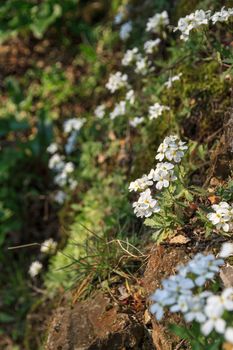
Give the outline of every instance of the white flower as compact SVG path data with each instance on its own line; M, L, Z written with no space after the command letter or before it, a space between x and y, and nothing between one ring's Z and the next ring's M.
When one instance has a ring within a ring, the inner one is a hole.
M222 230L225 232L230 232L228 231L232 228L233 220L232 209L230 205L229 204L225 202L222 202L217 205L212 205L212 210L213 208L215 212L214 212L207 214L207 218L211 221L213 225L215 225L218 230L224 229Z
M130 183L129 190L130 192L135 191L135 192L139 191L143 191L144 190L148 187L154 184L153 183L153 182L149 180L148 176L147 175L143 175L142 178L137 179L134 181Z
M207 300L207 304L217 308L218 309L222 311L222 314L225 310L232 311L233 309L233 288L225 288L221 294L222 295L214 295L210 296Z
M156 119L161 115L162 115L163 112L167 110L170 110L170 108L166 106L160 105L159 103L155 103L155 104L149 107L149 118L150 120L155 119Z
M146 31L156 33L160 33L163 27L169 24L169 20L167 11L163 11L163 12L159 14L155 14L153 17L149 18L146 27Z
M168 81L164 83L165 87L169 89L170 89L175 81L179 81L181 76L182 76L182 73L179 73L179 74L172 77L169 77Z
M175 303L175 299L169 291L160 289L157 289L154 294L151 295L150 299L155 302L155 303L151 305L150 310L152 314L155 314L155 316L158 321L161 320L164 314L164 306L170 305L174 303Z
M150 40L146 41L144 45L144 49L147 54L152 54L158 46L160 44L161 40L161 39L158 38L154 40Z
M128 66L132 63L136 61L136 60L142 56L140 54L138 48L135 47L135 48L128 50L126 52L122 60L122 65L124 66Z
M78 183L77 181L73 179L70 179L68 180L70 189L73 190L77 187Z
M177 163L179 163L184 155L184 151L188 148L185 144L185 142L180 141L178 137L179 136L173 135L165 138L163 142L160 145L158 149L158 153L155 158L162 162L163 159L167 159L170 161L174 161Z
M133 91L132 89L128 91L125 98L127 102L128 100L130 104L133 105L135 101L135 96L134 89Z
M160 211L157 200L156 200L152 198L150 189L145 190L147 191L142 192L138 200L138 201L133 203L134 211L137 217L148 217L152 215L154 213L156 213Z
M67 175L66 173L62 171L62 172L57 174L54 178L54 180L55 184L59 186L60 187L62 187L66 185L67 179Z
M233 255L233 243L227 242L225 243L223 243L223 244L220 251L219 256L219 257L224 258L226 258L232 255Z
M118 12L114 18L114 22L115 24L119 24L123 21L124 17L124 16L123 12Z
M168 290L164 289L157 289L151 296L150 298L151 300L156 302L163 306L169 306L175 303L177 298L177 295L174 296L173 291L172 292Z
M69 174L73 172L75 168L74 164L71 162L67 162L64 167L63 170L66 174Z
M120 35L121 40L125 41L126 40L130 37L130 34L132 30L132 22L130 21L128 22L127 22L121 26L119 35Z
M153 181L158 183L156 183L156 187L159 191L160 190L164 187L166 188L169 187L170 181L173 181L177 179L175 175L174 177L174 169L173 171L174 165L171 163L166 162L164 163L158 163L156 167L156 169L151 169L150 173L148 174L148 178L153 180Z
M72 131L70 135L67 140L67 142L65 146L66 155L67 154L69 154L73 152L75 148L77 136L77 131Z
M69 133L74 130L79 131L82 127L85 122L85 120L80 118L79 119L77 118L71 118L73 119L69 119L64 122L64 125L63 123L65 133Z
M214 13L211 17L211 19L214 25L217 22L223 22L228 21L229 17L231 17L233 14L233 8L225 9L225 7L221 7L223 8L219 11Z
M224 334L225 340L230 343L233 344L233 327L227 327Z
M151 63L152 62L148 61L147 57L141 57L136 61L136 65L135 72L138 74L145 75L149 72L153 70L152 66L151 68Z
M55 251L57 246L57 242L56 242L51 238L46 240L41 244L40 252L41 251L43 253L49 254L53 254Z
M127 80L128 82L128 78L127 74L123 74L119 71L114 74L111 74L108 81L106 85L107 89L110 90L111 93L113 93L118 90L124 87L127 87L128 85Z
M113 120L117 117L121 115L124 115L126 112L126 102L124 101L122 101L115 105L115 106L113 110L110 114L110 119Z
M212 279L217 272L219 272L219 266L220 266L225 262L221 259L216 259L213 254L205 255L199 253L189 262L188 267L190 272L196 275L195 281L196 285L200 286L204 285L206 281Z
M97 106L95 110L95 115L98 119L102 119L104 117L105 113L106 106L104 104L100 104L102 105Z
M63 191L57 191L57 192L54 197L54 201L58 203L59 204L63 204L66 198L66 193Z
M131 126L135 128L136 127L141 124L144 120L144 117L135 117L134 119L129 122Z
M53 154L57 152L58 150L58 145L55 143L50 144L47 148L47 152L51 154Z
M67 162L69 163L64 163L62 168L59 169L59 173L55 176L54 181L55 183L61 187L65 185L67 181L68 176L73 172L75 168L73 163L71 162Z
M184 313L184 318L186 321L187 322L198 321L196 322L202 323L206 320L206 316L204 313L205 300L206 296L204 293L200 293L199 295L192 295L188 300L188 311Z
M173 30L175 31L179 30L182 34L181 35L181 39L185 41L187 41L189 37L190 31L199 27L203 25L207 25L210 17L210 11L196 10L195 12L183 18L179 19L178 24L178 26Z
M58 154L55 154L50 158L49 163L48 165L50 169L53 169L58 170L62 169L64 165L64 161L63 160L64 158Z
M195 286L193 281L189 278L184 277L179 275L173 275L168 278L164 280L163 279L162 285L165 290L175 293L188 294L190 294L190 290Z
M30 276L33 277L37 276L40 272L43 266L42 265L39 261L36 261L32 262L30 266L29 271L28 271Z
M212 208L217 212L225 213L227 209L228 210L230 209L230 205L226 202L219 202L221 203L212 205Z
M189 300L190 296L184 295L180 295L175 305L171 306L170 309L171 312L179 312L186 313L189 309Z
M207 299L207 304L204 310L207 317L207 320L202 324L201 329L202 333L206 336L209 335L212 330L215 329L217 333L223 334L225 330L226 325L226 321L221 318L221 317L223 313L222 308L212 304L213 303L209 304Z
M155 314L156 319L159 321L163 318L164 312L163 306L162 306L158 303L153 304L150 308L150 312L153 314Z

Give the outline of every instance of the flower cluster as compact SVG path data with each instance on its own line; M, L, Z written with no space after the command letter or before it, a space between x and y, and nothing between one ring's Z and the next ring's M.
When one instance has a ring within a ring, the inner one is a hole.
M61 205L62 204L65 202L67 196L65 192L61 190L57 191L53 198L55 202Z
M117 117L121 115L124 115L126 111L126 102L124 101L120 101L120 102L116 104L113 110L110 114L110 119L113 120Z
M161 116L164 111L166 111L170 110L170 108L166 106L160 105L159 103L155 103L155 104L149 107L149 118L150 120L155 119L156 119L160 116Z
M183 18L180 18L178 22L178 26L173 30L175 31L179 30L182 34L181 35L181 39L185 41L187 41L189 37L190 32L194 29L196 29L203 25L207 25L210 17L210 11L198 10L194 11L196 12L190 14Z
M41 262L37 261L33 261L35 262L32 262L29 268L29 272L28 270L29 275L33 278L37 276L40 272L43 266Z
M51 143L47 148L47 152L51 154L53 154L57 152L58 150L58 145L55 143Z
M224 6L221 10L221 11L216 12L211 16L211 11L197 10L195 12L190 14L183 18L180 18L178 22L178 26L173 30L175 31L179 30L181 32L181 36L180 36L182 40L187 41L189 37L190 32L194 29L196 29L203 25L207 25L211 20L214 25L217 22L224 22L229 20L229 19L233 14L233 8L230 8L226 10Z
M57 242L56 242L51 238L46 240L41 244L41 249L40 249L42 253L51 254L53 254L56 250L57 246Z
M109 80L106 85L107 89L110 90L111 93L113 93L118 90L124 87L128 86L128 78L127 74L122 74L121 72L117 72L114 74L110 75Z
M125 23L121 26L120 31L120 33L119 33L121 40L125 41L126 40L130 37L130 34L132 30L132 22L130 21Z
M145 75L149 73L147 72L152 72L154 69L154 67L152 67L152 62L146 57L140 57L136 62L135 72L144 76Z
M170 89L173 85L173 84L175 81L179 81L182 75L182 73L178 73L180 74L170 77L169 78L165 84L164 84L166 88Z
M82 127L85 122L85 120L80 118L72 118L65 121L63 127L64 125L64 132L69 134L70 133L73 131L79 131Z
M68 184L71 189L74 189L77 185L77 181L76 181L70 177L70 174L74 172L75 167L73 163L71 162L65 162L64 157L59 154L58 153L54 153L49 160L49 164L48 165L51 170L55 171L56 175L54 178L54 183L60 187L66 186L64 185ZM62 204L64 201L66 197L65 193L62 191L58 191L56 195L54 197L55 202ZM48 152L52 153L53 152L57 152L58 148L55 144L51 144L47 149ZM68 145L67 143L66 146Z
M135 99L134 91L128 81L128 75L119 71L117 73L111 74L107 83L106 82L106 87L112 94L123 88L127 88L128 92L126 93L125 100L118 102L110 113L110 119L114 120L117 116L125 115L130 105L134 105ZM144 76L151 72L155 69L150 59L142 54L137 47L127 50L124 55L121 62L124 67L132 65L136 74ZM156 14L148 20L147 27L147 31L155 33L159 33L163 27L169 23L168 15L166 11L165 11L160 14ZM153 54L160 43L162 39L158 38L153 40L149 40L144 43L144 53L147 55ZM164 112L162 111L168 110L170 107L163 106L158 103L150 107L149 114L150 119L156 118ZM105 114L105 109L104 105L100 105L95 109L95 114L100 120ZM143 117L137 117L129 122L131 126L135 127L143 121ZM127 21L121 28L121 30L129 29L132 30L132 23ZM124 39L128 38L128 33L123 35ZM120 21L122 20L122 16L120 16ZM121 32L119 36L123 36Z
M133 105L135 101L135 95L134 90L130 89L132 90L130 90L126 93L126 97L125 98L127 102L128 100L129 104Z
M163 12L159 14L155 14L153 17L149 18L146 27L146 31L154 33L160 33L163 27L169 24L169 20L167 11L163 11Z
M56 250L57 246L57 242L56 242L51 238L46 240L41 244L40 252L46 254L54 254ZM42 263L40 261L36 260L37 261L32 262L30 266L28 271L29 275L33 278L37 276L39 274L43 267Z
M145 117L135 117L134 119L129 122L132 127L134 128L141 124L142 122L143 124L144 118Z
M130 193L132 191L138 192L136 191L142 191L146 189L148 187L152 185L153 185L153 181L149 180L149 177L147 175L143 175L142 178L137 179L134 181L130 183L129 189Z
M155 169L151 169L148 175L144 175L140 178L130 183L129 188L129 192L133 191L138 192L145 191L140 194L138 201L133 203L134 213L139 217L148 217L160 210L157 200L153 199L152 196L151 191L148 187L152 186L155 182L155 187L157 190L161 190L170 186L170 182L177 180L174 172L175 164L168 162L161 162L157 164ZM166 151L163 145L164 151L168 152L168 156L166 156L171 162L172 160L176 163L179 157L179 161L184 155L184 150L188 148L186 147L185 142L181 142L177 136L170 136L165 138L164 142L158 147L161 153L161 145L166 144L168 145ZM176 151L176 156L174 152L174 151ZM169 157L171 153L172 157Z
M152 198L150 189L146 189L145 191L141 193L139 198L138 201L133 203L133 205L134 211L137 217L148 217L152 215L154 213L156 213L160 211L160 208L158 204L157 200L156 200Z
M149 40L144 43L144 49L147 54L152 54L157 48L161 41L161 40L162 39L158 38L154 40Z
M214 330L218 333L224 336L225 339L233 344L233 328L228 326L229 312L233 311L233 288L226 288L219 294L215 295L212 291L204 290L204 287L207 281L211 281L220 270L220 266L224 264L224 260L221 259L221 255L226 257L233 253L233 244L227 242L220 251L220 258L216 258L213 254L206 255L199 253L185 265L177 267L177 274L169 277L162 281L162 289L157 289L151 297L153 303L150 309L151 313L154 314L157 320L162 320L166 307L172 312L178 312L182 313L186 322L191 322L195 321L200 325L200 329L203 335L208 336ZM226 254L226 250L228 251L229 255Z
M124 66L128 66L132 64L133 62L137 61L139 57L141 57L140 53L139 52L138 48L135 47L135 48L126 51L123 58L122 59L122 65Z
M166 159L170 161L174 161L175 163L179 163L184 155L184 151L188 148L185 144L185 142L182 142L176 135L172 135L165 138L163 142L159 145L158 152L155 158L156 159L160 161L164 159Z
M152 179L154 183L155 181L156 183L156 189L161 190L164 186L164 188L168 188L170 184L170 182L176 180L177 178L174 174L174 164L167 162L163 162L165 163L158 163L155 169L151 169L150 173L148 175L148 179Z
M212 209L215 211L208 214L207 213L207 218L211 221L213 225L215 225L218 230L222 230L221 229L225 232L229 232L229 231L233 230L233 206L228 204L227 202L219 202L221 203L212 205Z
M100 104L102 105L97 106L95 110L95 115L98 119L102 119L103 118L105 114L106 106L104 104Z
M224 6L220 11L214 13L211 17L211 19L214 25L217 22L224 22L228 21L231 16L233 16L233 8L230 8L226 10Z

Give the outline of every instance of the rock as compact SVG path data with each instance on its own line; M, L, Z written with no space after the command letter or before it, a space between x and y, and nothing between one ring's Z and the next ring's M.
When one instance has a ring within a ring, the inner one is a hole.
M220 271L220 277L222 281L225 288L229 288L233 287L233 267L229 265L222 267L222 269Z
M93 297L82 302L78 302L72 307L58 308L54 315L49 329L49 333L45 349L48 350L128 350L154 350L152 341L148 331L143 324L138 321L134 316L119 311L118 306L111 306L109 298L105 297L102 293L98 293Z
M148 308L150 303L149 296L158 288L159 288L162 280L172 274L175 274L175 269L177 265L184 263L189 259L187 255L184 248L165 248L161 246L155 246L151 251L151 253L144 276L143 282L148 298ZM171 350L175 348L180 339L174 335L170 333L167 326L172 323L181 323L181 318L177 315L174 314L170 315L166 315L163 322L157 322L155 318L152 315L152 334L153 342L155 346L156 350Z

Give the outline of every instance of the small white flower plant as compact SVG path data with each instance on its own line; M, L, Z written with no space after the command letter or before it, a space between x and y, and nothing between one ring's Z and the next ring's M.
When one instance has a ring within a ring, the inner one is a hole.
M224 260L233 254L233 243L227 242L222 245L220 252L217 257L212 254L202 253L198 253L187 263L176 268L177 273L167 278L162 281L162 288L158 288L150 297L150 311L154 316L158 322L162 322L165 312L176 313L182 315L183 321L183 325L174 324L170 325L170 329L177 335L189 343L194 350L221 350L227 343L232 349L233 341L233 287L224 287L221 282L219 274L221 266L224 266Z
M193 201L193 189L186 186L186 177L185 166L181 163L188 149L186 142L184 142L176 135L171 135L166 137L159 147L155 158L157 162L154 168L140 178L130 183L129 188L129 192L137 192L139 196L137 200L133 204L134 212L137 217L145 218L144 224L153 229L153 237L158 243L173 235L176 227L183 225L183 212L189 201Z

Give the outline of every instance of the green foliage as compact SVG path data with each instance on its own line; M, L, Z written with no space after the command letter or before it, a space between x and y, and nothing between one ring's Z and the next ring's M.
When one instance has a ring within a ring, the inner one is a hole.
M25 273L23 269L25 262L28 263L28 259L24 258L23 256L19 257L19 261L14 263L14 254L5 252L4 257L1 257L1 263L4 264L4 274L1 274L0 281L1 288L0 293L0 298L4 303L1 308L0 317L0 335L4 333L5 326L12 329L11 337L15 340L23 338L25 323L24 325L24 321L29 310L32 301L32 297L30 289L27 283L25 283Z
M221 336L220 338L218 333L217 337L212 338L207 338L202 335L201 336L200 327L199 323L193 322L192 326L189 328L183 326L179 326L175 324L170 325L170 330L180 338L188 341L188 344L190 344L192 350L200 350L204 349L211 350L218 350L222 349L221 344L222 346L223 340Z
M4 69L1 89L0 122L1 151L0 156L0 259L7 265L10 260L5 262L5 248L15 243L27 243L47 238L47 230L41 223L51 209L54 214L53 221L58 207L54 202L50 207L50 201L56 188L48 167L48 155L45 148L56 141L63 152L67 137L63 131L63 120L79 117L85 118L85 125L77 137L75 151L67 158L76 164L75 175L78 181L77 189L68 191L68 199L59 213L60 227L60 246L57 254L50 258L44 280L49 295L54 295L61 288L66 289L89 278L95 287L110 278L114 269L128 271L130 261L122 259L125 254L116 239L136 245L142 245L140 224L133 216L127 189L130 179L134 179L147 170L164 135L176 133L189 142L190 149L181 171L182 179L161 196L162 212L145 221L147 234L152 231L155 241L160 242L171 236L189 221L185 211L195 200L205 195L199 187L192 186L191 176L196 173L202 184L211 160L211 150L215 145L215 139L209 137L220 129L227 112L231 106L230 92L232 72L232 50L222 35L221 28L209 33L195 33L187 43L180 42L172 32L168 31L158 53L150 57L156 70L138 79L132 69L129 73L130 82L135 88L136 100L132 106L128 105L126 115L113 122L109 122L109 114L115 103L125 98L125 91L110 96L106 94L105 82L111 72L123 69L120 63L124 51L135 46L143 49L143 42L150 37L144 30L147 19L153 12L171 9L171 2L166 0L142 2L138 0L130 1L125 20L133 20L133 32L127 43L119 42L118 26L112 23L113 18L125 1L35 0L7 0L0 3L0 42L11 43L10 38L17 36L19 43L29 51L26 67L9 75ZM13 339L22 339L24 330L24 320L33 300L29 291L26 273L34 256L29 257L7 272L13 287L2 288L2 298L5 306L0 315L0 323L13 324ZM197 1L178 1L170 12L172 25L176 25L178 19L197 8L219 7L218 1ZM148 105L159 101L172 109L160 119L146 122L134 130L129 125L129 121L136 116L148 116ZM232 182L217 189L217 193L223 200L232 201ZM165 90L164 83L168 77L183 72L181 84L176 84L169 90ZM102 102L106 103L107 109L106 117L98 121L94 116L94 108ZM42 209L35 205L34 209L38 217L31 226L30 209L34 203L41 203ZM176 329L176 333L188 340L188 330ZM17 316L12 312L14 303L17 303ZM212 229L205 221L207 233ZM233 29L228 28L229 39ZM7 281L1 280L1 285L5 285Z
M89 278L100 281L106 279L115 265L116 267L123 252L117 245L109 242L113 239L124 239L130 222L130 210L127 198L121 189L123 185L123 179L120 175L106 177L94 182L92 186L85 194L82 198L81 203L72 205L72 212L73 222L69 228L68 240L65 248L58 252L50 261L50 267L45 279L45 283L50 293L54 293L60 287L68 288L74 286L75 282ZM87 285L88 288L92 285Z
M33 0L8 0L0 5L0 41L6 40L9 36L13 36L19 33L25 34L25 32L31 31L36 38L41 39L48 28L55 22L60 18L67 12L72 11L77 7L78 0L68 0L64 1L58 0L46 0L42 2L38 3Z

